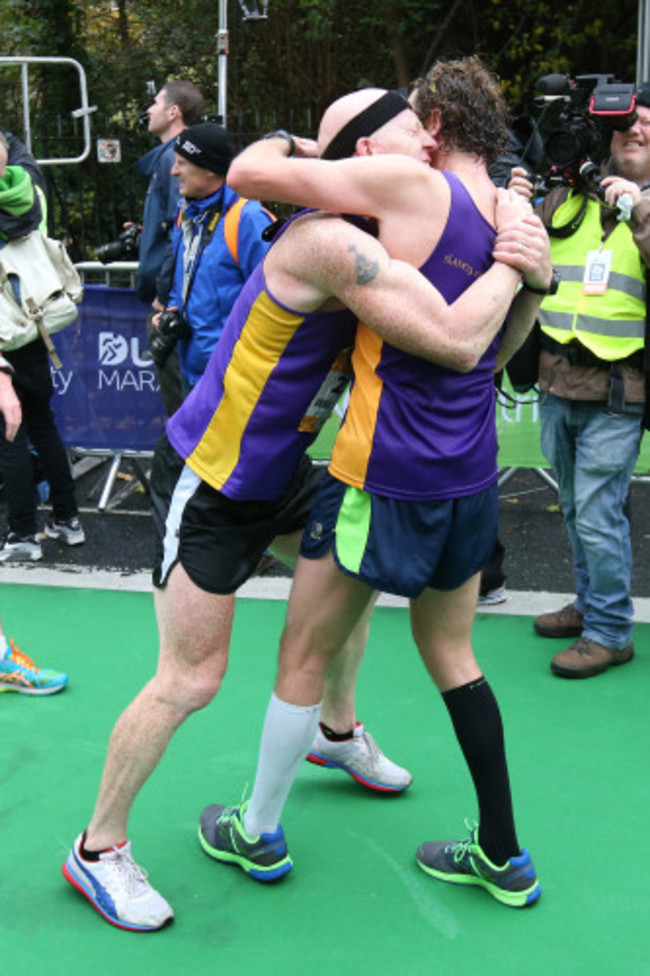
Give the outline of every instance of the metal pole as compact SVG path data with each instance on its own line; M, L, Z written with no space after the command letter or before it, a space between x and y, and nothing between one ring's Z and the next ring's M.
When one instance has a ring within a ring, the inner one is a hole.
M637 62L637 84L650 80L650 0L639 0L638 15Z
M225 127L227 123L227 62L229 51L229 42L227 24L227 0L219 0L219 19L217 37L218 71L218 98L217 111L219 122Z

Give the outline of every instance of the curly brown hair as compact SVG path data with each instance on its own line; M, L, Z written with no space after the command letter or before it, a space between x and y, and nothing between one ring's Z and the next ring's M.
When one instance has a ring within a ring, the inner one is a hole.
M417 115L426 127L432 112L439 108L441 115L441 146L477 155L489 166L498 159L507 146L509 113L497 76L487 69L477 55L461 59L436 61L424 78L417 79L412 86L410 101Z

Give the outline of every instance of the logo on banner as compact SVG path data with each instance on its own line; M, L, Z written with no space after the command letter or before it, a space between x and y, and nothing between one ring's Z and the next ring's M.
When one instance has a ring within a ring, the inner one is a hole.
M123 363L127 358L129 351L129 344L126 338L113 332L101 332L99 335L99 362L101 366L114 366Z
M140 346L140 341L137 336L128 338L115 332L100 332L98 338L98 358L99 364L98 389L109 387L120 391L129 390L140 391L145 390L158 391L157 378L151 360L142 356ZM126 368L116 369L117 366Z

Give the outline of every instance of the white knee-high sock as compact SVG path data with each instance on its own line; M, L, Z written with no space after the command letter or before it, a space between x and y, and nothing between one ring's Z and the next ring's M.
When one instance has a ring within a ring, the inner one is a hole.
M256 774L252 795L244 815L244 827L249 837L255 837L262 833L273 833L277 829L283 807L297 773L311 747L321 714L321 705L307 706L297 706L281 700L273 693L267 711L262 734Z

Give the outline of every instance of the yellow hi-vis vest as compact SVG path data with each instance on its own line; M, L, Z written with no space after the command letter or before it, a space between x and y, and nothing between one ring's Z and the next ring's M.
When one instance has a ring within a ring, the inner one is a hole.
M627 224L621 221L607 238L602 248L613 252L607 291L601 295L583 295L583 281L588 251L599 249L602 237L601 204L589 198L583 220L576 231L564 238L551 237L552 263L562 279L556 295L545 298L540 306L539 319L543 332L561 345L576 339L596 356L607 361L624 359L643 348L646 312L645 267ZM571 195L553 214L552 226L562 227L577 215L583 199L580 195Z

